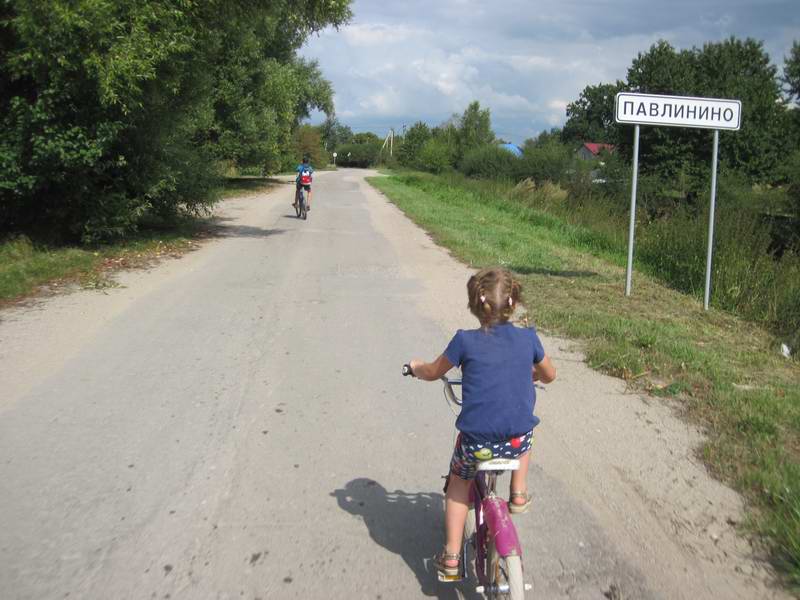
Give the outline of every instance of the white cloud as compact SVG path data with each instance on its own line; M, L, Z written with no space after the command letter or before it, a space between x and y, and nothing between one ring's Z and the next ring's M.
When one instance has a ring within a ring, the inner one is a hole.
M751 0L672 0L668 3L643 3L639 0L606 0L602 3L566 2L562 0L538 0L533 10L530 0L508 0L501 4L472 0L408 1L401 3L354 0L354 22L338 31L329 30L311 39L302 54L318 60L325 76L332 81L336 92L335 103L339 117L357 131L370 130L382 135L390 128L423 120L435 125L460 112L475 98L491 110L493 126L498 136L517 142L564 122L566 105L577 98L584 86L624 79L633 58L661 38L678 47L689 47L733 35L765 39L774 61L781 63L793 40L800 39L800 11L789 10L797 0L774 0L761 7Z
M407 41L414 37L424 35L424 31L401 25L394 26L379 23L367 24L355 24L347 26L341 29L341 34L349 45L361 47L376 46L387 44L394 44Z

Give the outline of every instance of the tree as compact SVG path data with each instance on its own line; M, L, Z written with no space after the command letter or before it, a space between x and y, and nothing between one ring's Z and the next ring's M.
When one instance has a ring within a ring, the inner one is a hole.
M401 165L408 167L412 167L417 165L421 148L432 135L429 127L423 121L418 121L411 126L404 137L402 144L398 152L398 158Z
M320 129L317 127L305 124L297 128L294 135L294 162L298 162L303 156L308 156L312 165L318 168L325 167L329 161L329 153L324 149Z
M371 132L362 132L354 135L351 141L354 144L361 144L378 143L382 142L381 138L380 138L375 134Z
M469 105L460 118L458 124L458 158L460 159L467 151L494 142L494 134L491 128L490 109L481 109L479 101L473 101Z
M603 84L586 86L576 101L568 104L566 112L567 120L561 132L562 140L575 146L579 146L586 142L618 144L618 128L614 120L614 105L616 94L626 88L623 82L618 81L614 84Z
M523 145L523 149L530 147L542 146L554 141L557 142L561 142L563 132L561 128L554 127L547 131L542 131L534 138L526 139Z
M326 149L331 152L335 151L340 146L351 141L353 137L353 133L350 127L343 124L333 115L329 115L320 127L323 142Z
M751 39L741 40L732 37L722 42L705 44L702 48L678 51L666 42L660 41L635 59L628 71L626 86L631 92L738 99L742 101L742 124L740 132L721 134L720 161L724 166L741 172L754 182L769 182L775 179L780 161L786 150L785 130L788 116L782 102L776 71L760 42ZM642 171L656 173L663 180L677 181L685 177L704 187L711 155L711 134L707 130L665 127L645 127L641 129L640 154ZM630 132L618 136L617 143L628 157L631 152L632 140Z
M55 230L65 238L89 241L121 235L134 229L142 215L201 209L210 203L216 163L221 157L238 162L255 162L290 151L292 130L313 106L332 111L331 90L315 66L296 57L296 53L308 35L328 25L338 26L350 18L349 0L299 0L293 3L250 0L167 3L159 0L85 0L80 2L1 0L0 15L0 231Z
M784 73L782 79L785 86L785 91L791 100L796 103L800 103L800 42L794 41L789 57L785 59Z

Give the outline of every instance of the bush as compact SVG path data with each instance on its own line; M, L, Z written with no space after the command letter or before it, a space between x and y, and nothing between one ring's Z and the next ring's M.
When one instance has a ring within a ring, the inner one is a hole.
M414 123L403 138L402 143L398 151L398 157L399 161L403 166L410 167L417 165L419 158L419 154L424 143L431 138L431 132L428 126L422 121Z
M367 168L373 166L377 163L381 147L380 142L371 142L345 144L339 147L337 151L337 163L339 166L348 167Z
M460 162L459 170L467 176L484 179L511 179L515 174L519 159L507 150L493 144L489 144L467 151Z
M562 182L571 169L575 161L574 154L569 146L556 141L550 141L543 144L526 144L523 155L515 164L514 179L518 181L529 178L538 183L545 181L551 181L557 183Z
M454 162L454 158L452 154L452 147L447 144L445 140L433 138L426 141L423 145L419 153L418 164L419 168L435 174L439 174L453 168Z

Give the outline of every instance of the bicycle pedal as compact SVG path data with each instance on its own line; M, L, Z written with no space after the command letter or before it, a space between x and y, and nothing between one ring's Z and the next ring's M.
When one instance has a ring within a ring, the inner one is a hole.
M462 581L464 578L462 574L450 576L441 573L437 573L438 581L446 583L453 583Z

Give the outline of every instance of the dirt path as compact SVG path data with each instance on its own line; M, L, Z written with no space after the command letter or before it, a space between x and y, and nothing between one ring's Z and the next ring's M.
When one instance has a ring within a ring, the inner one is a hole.
M224 203L224 238L150 271L120 274L121 288L56 297L0 316L0 597L13 598L475 598L468 588L438 587L426 561L441 545L442 500L439 476L449 456L453 420L436 385L401 379L398 367L412 355L435 356L458 327L473 327L463 294L469 272L363 181L363 171L321 173L309 222L290 218L291 187ZM768 586L768 575L734 531L742 509L738 496L712 479L692 457L701 436L660 403L626 392L622 382L590 372L570 342L544 336L545 346L559 367L559 380L540 393L537 437L531 479L536 509L519 521L528 575L541 598L630 598L743 599L788 597Z

